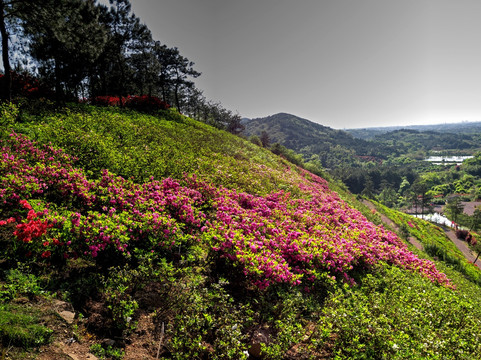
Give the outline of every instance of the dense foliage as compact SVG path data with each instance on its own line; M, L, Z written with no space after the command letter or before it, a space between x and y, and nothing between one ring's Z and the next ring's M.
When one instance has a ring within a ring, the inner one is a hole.
M30 99L46 98L60 104L85 98L97 105L127 106L142 111L151 111L175 106L178 110L198 120L234 133L238 133L243 129L239 115L223 107L220 103L206 99L202 91L195 86L194 80L202 74L194 68L194 63L181 54L177 47L169 47L154 39L150 30L133 12L129 0L111 0L108 7L96 1L76 0L41 0L33 2L25 0L1 0L0 5L0 31L2 39L2 57L4 69L0 82L0 99L15 100L26 97Z
M353 194L361 194L370 198L376 198L389 207L407 208L412 207L428 209L428 205L435 201L443 205L452 196L463 196L465 200L477 200L480 196L480 172L477 158L468 160L460 167L447 162L441 165L432 164L424 160L430 155L475 155L479 148L480 134L475 132L476 124L461 124L454 134L452 126L447 125L418 130L398 128L388 129L364 129L357 131L347 131L335 130L289 114L282 113L263 118L245 121L245 134L251 137L251 142L258 143L261 137L268 139L269 144L262 140L263 147L268 147L273 151L280 147L300 154L300 161L327 169L332 177L343 182ZM350 132L363 135L361 139L353 137Z
M87 255L95 258L102 252L132 255L130 249L165 252L180 247L190 248L192 243L206 242L223 256L240 264L245 274L254 278L259 288L267 287L271 282L297 285L307 278L312 281L325 277L324 271L353 282L349 273L354 267L374 265L380 261L389 262L424 274L433 280L447 284L447 279L437 272L431 264L413 257L395 236L371 225L361 214L350 209L329 189L325 180L303 172L296 174L286 168L284 176L308 198L297 199L282 191L260 196L215 187L191 177L184 180L190 185L185 187L169 178L160 182L153 180L139 185L103 170L97 181L90 181L81 170L72 166L72 159L64 153L51 147L41 148L23 137L13 133L1 149L3 157L0 200L6 209L11 209L11 218L3 220L4 225L17 223L14 234L26 248L21 251L44 258L52 256L67 258ZM36 200L36 211L28 202ZM23 208L26 216L16 212ZM48 209L53 206L57 209L52 212Z
M2 107L0 234L2 249L2 301L9 306L15 295L16 278L23 277L37 295L39 287L64 296L88 317L84 324L94 336L132 337L142 316L148 314L162 335L164 346L147 348L152 357L189 358L245 359L262 353L266 359L300 358L421 358L476 359L481 353L478 343L481 309L478 298L470 296L478 291L476 269L460 261L465 270L446 257L436 264L423 253L416 253L396 234L372 223L348 204L355 204L354 198L341 199L328 182L245 140L184 117L171 110L159 111L156 116L109 107L77 106L54 113L18 111L13 105ZM122 349L103 348L98 344L91 347L96 354L124 354ZM422 239L433 232L424 221L413 222ZM104 310L99 314L91 304L100 302ZM371 218L378 218L377 214L365 213Z

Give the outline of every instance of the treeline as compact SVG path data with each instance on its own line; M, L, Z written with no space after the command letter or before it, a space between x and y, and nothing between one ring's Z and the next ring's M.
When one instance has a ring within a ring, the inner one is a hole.
M431 151L448 149L452 152L456 150L460 151L479 147L479 142L480 138L479 133L464 133L456 132L450 133L446 132L426 131L421 131L409 129L402 129L375 136L373 140L374 144L381 144L385 146L391 146L397 153L402 154L413 153L417 151Z
M123 99L131 95L143 95L156 98L175 107L178 111L215 126L236 133L241 131L240 116L222 107L220 103L209 101L195 85L194 80L202 74L194 68L194 63L182 55L177 47L169 47L154 38L149 28L133 13L129 0L110 0L110 6L101 5L94 0L0 0L0 31L2 38L2 56L4 67L4 75L1 80L1 97L5 100L25 95L25 86L19 86L18 82L38 81L42 86L27 86L31 93L40 92L43 97L52 97L56 102L75 101L109 96L118 99L123 107Z
M418 177L416 171L412 168L408 166L397 166L375 165L368 167L350 167L346 166L333 170L332 175L336 178L342 180L352 193L357 194L364 193L368 195L376 195L386 189L392 189L397 191L405 185L405 181L412 185Z

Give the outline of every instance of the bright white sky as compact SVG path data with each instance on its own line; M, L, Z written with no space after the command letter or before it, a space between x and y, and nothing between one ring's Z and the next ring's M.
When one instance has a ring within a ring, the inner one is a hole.
M196 82L209 99L215 100L244 117L262 117L281 112L287 112L335 128L345 128L468 121L481 121L481 1L477 0L131 0L133 11L152 31L155 39L170 46L178 46L180 53L196 63L195 68L203 74Z

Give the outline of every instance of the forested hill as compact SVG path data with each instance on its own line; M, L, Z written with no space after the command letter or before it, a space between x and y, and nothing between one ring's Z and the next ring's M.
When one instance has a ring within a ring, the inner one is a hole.
M401 129L390 132L376 135L373 140L378 143L382 143L391 144L396 147L398 151L405 153L415 149L427 151L434 150L444 150L448 149L453 150L469 150L478 149L480 145L480 133L464 133L460 130L459 132L454 131L450 132L420 131L409 129Z
M384 134L398 130L414 130L418 132L456 133L469 134L481 133L481 122L462 122L460 123L452 123L428 125L418 125L400 126L378 127L348 129L344 130L356 138L368 140Z
M245 134L249 135L259 135L265 130L268 134L271 142L278 142L289 148L298 151L307 146L320 146L325 149L337 144L349 147L356 144L365 142L353 138L353 136L344 131L336 130L290 114L284 113L279 113L274 115L263 118L259 118L253 119L245 123Z
M263 133L268 136L270 143L275 143L277 142L286 147L304 155L306 160L310 160L312 156L318 157L323 166L328 167L335 167L346 160L355 156L369 156L382 158L389 153L389 149L384 149L382 145L355 138L350 134L345 131L333 129L297 116L285 113L279 113L271 116L244 121L245 128L244 134L248 136L261 136Z
M454 131L453 127L446 124L438 126L440 132L431 130L421 131L410 129L398 129L383 133L379 128L363 129L352 134L347 131L333 129L293 115L284 113L279 113L268 117L249 120L244 118L243 123L245 127L244 134L248 136L260 136L264 143L266 138L270 144L278 143L303 155L305 161L318 161L323 167L334 169L347 165L358 165L363 162L370 162L381 163L390 158L394 158L408 154L421 153L425 155L430 151L440 151L445 150L460 153L471 154L479 150L480 134L473 132L477 123L459 124L461 131ZM362 138L354 137L353 134Z

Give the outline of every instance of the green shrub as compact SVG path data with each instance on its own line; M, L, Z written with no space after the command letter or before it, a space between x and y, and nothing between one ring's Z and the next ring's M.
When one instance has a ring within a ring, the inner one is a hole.
M103 360L103 359L120 360L125 356L125 353L123 349L110 346L103 347L102 345L97 343L90 346L90 352L100 359Z
M228 283L222 280L207 287L201 283L187 291L179 303L174 323L168 327L167 334L170 338L169 347L173 352L173 359L198 358L204 356L214 359L247 359L247 338L245 334L246 330L251 324L251 320L248 309L235 303L233 298L223 289Z
M9 345L29 348L45 344L49 341L52 331L41 324L37 316L35 316L31 310L28 310L24 307L2 304L4 305L0 305L0 339L5 346Z
M6 280L4 284L0 285L0 300L4 301L13 299L19 296L26 296L32 299L34 296L45 295L46 293L42 288L39 283L38 278L34 274L23 272L26 270L19 268L15 269L10 269L6 271Z
M452 290L437 286L414 274L405 272L393 267L385 267L383 271L373 275L366 276L360 289L344 288L337 291L329 301L324 312L324 317L321 322L332 327L335 338L334 352L339 358L362 359L422 359L426 358L447 359L473 359L481 357L481 344L477 341L479 337L477 328L481 325L479 309L474 302L464 295Z
M7 135L14 124L17 117L19 113L17 106L11 103L4 103L6 102L0 104L0 137L3 137Z

